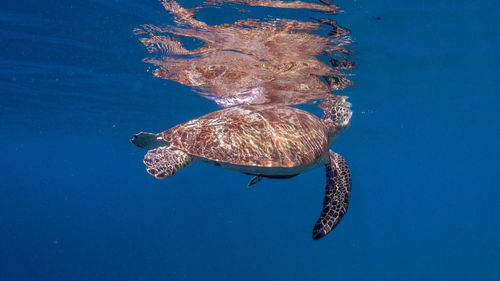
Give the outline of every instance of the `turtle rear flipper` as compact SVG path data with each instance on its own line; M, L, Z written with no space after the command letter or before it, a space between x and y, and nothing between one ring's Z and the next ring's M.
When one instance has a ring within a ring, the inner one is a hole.
M144 158L143 162L146 166L147 172L152 175L159 179L162 179L171 176L179 170L188 166L195 162L192 156L180 150L172 148L168 146L163 146L148 151Z
M258 175L255 176L248 182L247 187L250 187L261 181L263 178L262 176Z
M330 150L330 161L326 166L326 173L327 181L323 205L323 209L320 217L313 228L313 239L316 240L323 237L333 230L347 211L351 189L351 176L348 164L340 155Z

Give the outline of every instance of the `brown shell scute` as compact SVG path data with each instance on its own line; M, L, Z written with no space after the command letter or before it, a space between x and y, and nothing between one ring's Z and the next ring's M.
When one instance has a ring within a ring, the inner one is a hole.
M159 135L173 146L195 156L202 157L210 160L229 163L238 165L268 167L295 167L312 163L326 151L328 146L325 127L319 118L305 111L283 105L265 106L243 106L217 111L179 125Z

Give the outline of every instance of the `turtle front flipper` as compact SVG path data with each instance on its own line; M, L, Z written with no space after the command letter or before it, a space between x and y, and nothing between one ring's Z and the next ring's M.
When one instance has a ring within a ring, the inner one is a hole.
M323 205L323 209L320 217L313 228L313 239L316 240L323 237L333 230L347 211L351 189L351 175L348 164L340 155L330 150L329 154L330 158L330 162L326 166L326 172L327 182Z
M154 149L149 150L145 156L143 161L146 166L147 172L152 175L159 179L162 179L171 176L179 170L188 166L195 162L192 156L180 150L173 148L169 146L162 146Z

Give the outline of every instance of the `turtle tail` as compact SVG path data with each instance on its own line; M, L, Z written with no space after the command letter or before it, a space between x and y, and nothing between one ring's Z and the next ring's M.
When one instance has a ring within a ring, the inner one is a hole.
M349 167L346 161L338 154L330 150L330 161L326 166L326 173L327 181L324 199L322 212L320 217L313 228L313 239L318 240L326 235L335 228L347 211L350 198L351 188L351 175Z
M162 146L168 145L168 142L165 141L160 137L156 134L144 132L137 133L139 134L134 135L132 139L130 140L132 144L140 148L146 149L148 150L156 148Z
M159 179L162 179L170 176L174 174L179 170L184 168L190 165L195 162L192 156L180 150L173 148L169 146L162 146L157 148L149 150L145 156L143 161L146 166L146 169L148 173Z

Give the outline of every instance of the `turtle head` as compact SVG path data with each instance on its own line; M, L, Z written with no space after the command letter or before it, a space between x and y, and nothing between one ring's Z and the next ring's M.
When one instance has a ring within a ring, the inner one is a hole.
M322 101L320 107L323 111L322 120L328 129L329 143L335 138L342 133L349 127L352 114L351 107L351 103L346 101L348 97L344 96L340 96L334 95L332 98Z

